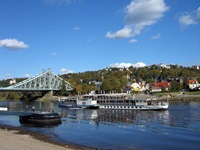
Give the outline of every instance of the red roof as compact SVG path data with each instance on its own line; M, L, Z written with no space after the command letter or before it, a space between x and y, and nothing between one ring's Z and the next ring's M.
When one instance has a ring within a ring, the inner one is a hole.
M198 82L194 79L190 79L192 80L189 80L189 84L196 84Z
M162 87L166 88L171 86L172 85L168 82L156 82L155 81L154 86Z

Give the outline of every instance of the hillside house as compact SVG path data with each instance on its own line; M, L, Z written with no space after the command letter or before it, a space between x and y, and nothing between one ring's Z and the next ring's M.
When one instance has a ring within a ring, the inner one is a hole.
M152 92L161 92L162 90L162 88L158 86L152 86L151 91Z
M15 80L14 78L10 80L9 83L10 85L15 84L16 84L16 78Z
M140 85L138 83L134 83L131 85L134 91L141 91Z
M193 79L192 79L188 81L189 87L189 89L193 90L196 89L200 89L200 85L197 80Z
M157 82L153 83L152 87L151 85L152 89L152 92L159 92L163 89L165 89L165 91L169 91L170 87L171 87L171 83L169 82L164 82L166 81L162 82Z

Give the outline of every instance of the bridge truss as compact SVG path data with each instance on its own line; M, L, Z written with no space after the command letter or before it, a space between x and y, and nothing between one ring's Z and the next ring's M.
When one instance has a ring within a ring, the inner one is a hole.
M72 88L71 84L66 81L65 82L62 78L55 74L49 69L49 70L43 72L33 77L27 79L23 81L5 88L0 88L0 91L58 91L62 89L63 83L64 83L66 87L67 88L65 89L69 91L73 89Z

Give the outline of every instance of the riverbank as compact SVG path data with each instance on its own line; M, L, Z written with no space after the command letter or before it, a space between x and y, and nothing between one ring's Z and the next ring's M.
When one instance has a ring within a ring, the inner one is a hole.
M167 99L168 97L169 101L200 101L200 95L194 95L180 94L171 94L171 97L166 96L158 97L158 99Z
M34 132L32 132L28 130L17 127L6 125L0 125L0 149L13 150L36 150L40 149L47 150L88 150L95 150L92 148L75 145L70 144L66 144L54 141L49 136L42 134Z

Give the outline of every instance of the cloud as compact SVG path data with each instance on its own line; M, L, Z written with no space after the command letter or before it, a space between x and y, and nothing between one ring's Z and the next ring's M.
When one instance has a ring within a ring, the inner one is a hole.
M107 32L105 36L108 38L128 38L133 36L132 33L132 29L127 27L125 27L125 28L118 31L114 33L110 32Z
M137 41L137 39L132 39L128 42L131 43L136 43Z
M112 32L110 31L106 33L105 37L110 38L127 38L132 37L136 35L139 35L143 29L156 23L164 14L169 8L164 2L164 0L132 0L130 4L126 6L125 11L126 17L125 15L124 21L125 19L125 24L124 28L119 30L115 32Z
M128 68L132 66L138 68L147 66L146 65L146 64L142 62L137 62L136 64L126 63L118 63L110 64L110 67L117 68Z
M158 33L150 38L153 40L155 40L160 38L161 34L159 33Z
M200 6L197 10L197 18L200 18Z
M0 40L0 47L4 47L4 48L16 50L17 49L24 49L29 48L29 45L25 44L23 41L19 41L16 39L2 39L4 40Z
M197 24L197 20L196 22L193 17L190 15L184 15L180 17L179 18L179 23L182 25L187 26Z
M25 74L24 77L27 78L31 77L31 75L29 74Z
M178 20L180 24L181 25L185 27L192 25L198 24L198 21L200 17L200 6L198 9L191 12L182 12L178 19Z
M66 74L73 73L73 71L71 70L65 69L67 68L63 68L60 70L61 74Z

